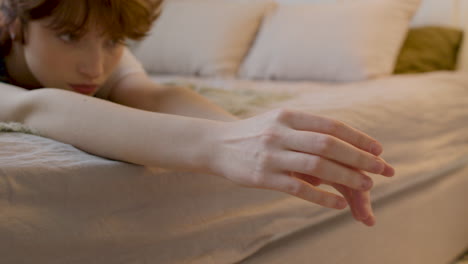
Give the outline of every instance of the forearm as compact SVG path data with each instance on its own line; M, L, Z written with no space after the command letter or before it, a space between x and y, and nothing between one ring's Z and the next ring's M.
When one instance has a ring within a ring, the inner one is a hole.
M148 110L181 115L188 116L211 119L213 120L228 121L238 120L238 118L228 112L212 102L189 89L181 87L166 87L155 97L155 103L148 106Z
M30 102L30 111L23 121L26 125L37 130L42 135L74 146L92 154L108 158L143 165L207 172L207 155L211 150L210 135L219 126L219 122L208 120L156 113L130 108L95 98L55 89L42 89L31 92Z
M131 107L149 111L209 119L223 121L230 121L237 120L238 118L196 93L186 88L175 86L170 86L160 85L152 81L145 75L133 75L122 80L110 95L109 99L114 102Z

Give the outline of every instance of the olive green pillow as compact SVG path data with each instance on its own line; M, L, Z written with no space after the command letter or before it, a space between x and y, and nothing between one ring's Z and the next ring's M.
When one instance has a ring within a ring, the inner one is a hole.
M413 28L409 32L398 57L394 73L396 74L413 73L419 73L443 70L455 70L456 67L457 57L463 38L463 31L456 29L443 27L427 26L429 27Z

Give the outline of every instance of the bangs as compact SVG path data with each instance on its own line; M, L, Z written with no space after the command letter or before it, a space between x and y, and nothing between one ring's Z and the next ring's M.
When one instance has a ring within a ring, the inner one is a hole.
M54 30L64 33L71 33L78 36L82 36L92 27L98 30L101 34L109 37L113 39L128 39L138 40L144 37L150 29L153 22L157 17L155 10L156 5L147 0L51 0L45 1L34 10L31 10L31 19L38 19L35 14L41 15L41 17L49 16L52 18L49 27Z

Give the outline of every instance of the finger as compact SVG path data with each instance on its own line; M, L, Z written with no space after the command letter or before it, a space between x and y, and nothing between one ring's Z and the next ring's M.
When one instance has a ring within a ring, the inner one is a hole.
M360 149L335 137L329 135L311 132L301 131L297 131L284 140L285 147L291 150L321 156L330 160L333 160L352 167L365 171L386 176L393 176L389 174L393 168L382 159Z
M384 172L381 174L385 176L391 177L395 175L395 170L392 166L388 165L387 167L386 165ZM386 164L388 164L387 162Z
M315 186L319 186L322 182L322 180L318 178L313 176L300 173L296 172L291 172L291 177L294 177L300 179L309 183Z
M367 219L361 221L366 225L369 226L374 226L376 222L375 216L374 215L370 215Z
M345 186L337 184L332 184L332 186L343 194L345 194L351 198L347 199L349 204L352 209L353 215L357 221L361 221L366 219L370 216L373 216L372 209L370 201L370 195L369 191L357 191Z
M329 185L333 186L333 187L341 193L342 193L345 198L347 201L350 207L350 209L355 220L360 221L360 218L356 210L356 205L355 205L351 191L350 192L351 189L347 187L340 184L330 183Z
M355 204L358 215L361 221L369 218L369 216L373 215L372 210L372 208L370 200L370 195L369 191L360 192L360 191L351 190Z
M374 217L370 196L370 191L363 191L365 192L353 190L348 188L353 198L353 203L352 208L353 206L356 210L358 217L361 221L362 222L367 225L371 225L375 224L375 215Z
M332 186L341 193L342 193L345 198L347 201L350 207L350 209L354 218L359 221L360 219L357 213L354 203L352 194L350 190L352 190L351 189L347 187L340 184L331 183L330 185Z
M298 179L293 178L286 175L278 175L278 176L267 182L262 186L265 188L280 191L297 197L307 201L321 205L325 207L337 209L344 209L347 205L346 200L342 197L332 193L314 187L309 184Z
M370 198L370 192L363 192L355 191L345 186L338 184L331 183L323 181L324 184L327 184L332 186L345 196L346 200L347 200L352 212L353 216L356 220L361 222L368 226L372 226L375 225L375 217L372 210ZM365 197L363 198L354 199L360 194L356 195L355 193L359 193Z
M368 226L372 226L375 225L375 217L372 211L369 199L365 202L354 199L355 194L351 194L358 191L351 190L351 189L345 186L337 184L332 184L332 186L345 196L346 200L347 200L354 218L354 219L363 223ZM363 210L364 207L365 213L358 211ZM363 191L358 193L364 193Z
M383 147L377 140L362 132L347 125L343 122L324 117L313 115L305 112L291 111L287 111L284 115L284 119L293 129L307 131L311 131L334 136L344 141L349 143L358 148L373 154L376 155L380 155L383 151Z
M285 154L276 158L275 162L277 166L285 171L291 171L314 176L327 181L344 185L357 190L369 190L373 184L372 179L368 176L360 172L321 157L303 153L290 151Z

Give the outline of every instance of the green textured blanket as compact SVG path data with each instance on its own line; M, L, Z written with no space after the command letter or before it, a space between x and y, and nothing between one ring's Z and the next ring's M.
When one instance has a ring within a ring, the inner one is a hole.
M265 107L274 103L287 100L292 98L292 95L285 92L281 93L275 92L264 92L245 89L237 89L227 90L204 86L197 86L196 84L171 82L163 85L180 86L189 88L212 101L234 115L238 116L242 116L248 113L252 108L259 107Z
M3 122L0 122L0 132L16 132L30 134L38 135L38 132L22 124L18 123L11 122L7 123Z

